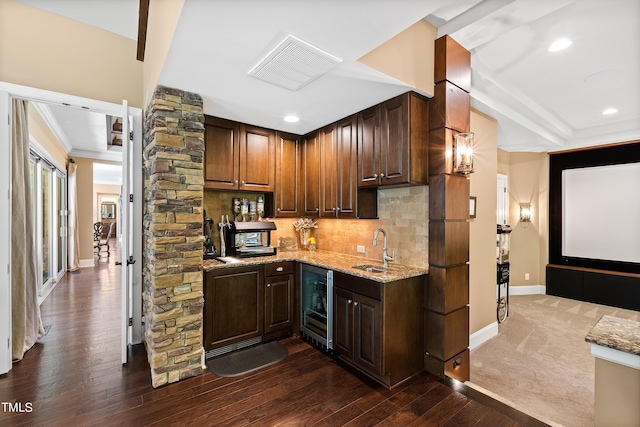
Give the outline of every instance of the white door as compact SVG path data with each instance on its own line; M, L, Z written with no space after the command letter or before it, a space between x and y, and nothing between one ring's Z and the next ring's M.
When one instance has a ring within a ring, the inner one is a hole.
M123 103L123 145L122 192L121 239L122 289L122 317L121 321L122 333L122 363L127 363L128 350L129 344L141 342L142 338L141 315L141 301L142 287L141 283L142 223L142 177L141 173L142 165L142 123L141 110L129 108L126 99Z
M0 236L4 236L0 241L0 375L8 372L12 366L11 319L11 272L10 268L11 216L10 180L11 166L11 139L9 122L10 116L10 98L8 92L0 90Z

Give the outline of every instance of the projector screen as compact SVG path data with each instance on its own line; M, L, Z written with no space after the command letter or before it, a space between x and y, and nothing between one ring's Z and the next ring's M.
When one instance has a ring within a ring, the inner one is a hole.
M629 163L604 166L576 168L562 170L562 256L621 262L640 263L640 163Z

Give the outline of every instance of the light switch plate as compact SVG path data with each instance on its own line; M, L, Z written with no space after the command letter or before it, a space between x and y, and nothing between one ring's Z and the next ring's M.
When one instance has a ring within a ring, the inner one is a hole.
M357 245L357 253L359 253L364 254L365 252L365 246L363 245Z

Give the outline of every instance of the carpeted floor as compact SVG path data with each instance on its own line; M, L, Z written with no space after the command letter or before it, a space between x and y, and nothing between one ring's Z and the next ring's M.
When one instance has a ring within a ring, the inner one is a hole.
M590 346L584 339L588 332L603 315L608 315L640 321L640 312L616 308L545 295L510 296L509 317L505 323L499 325L499 334L471 351L471 364L470 385L490 392L515 407L546 422L571 427L593 426L594 376L594 359L590 351Z

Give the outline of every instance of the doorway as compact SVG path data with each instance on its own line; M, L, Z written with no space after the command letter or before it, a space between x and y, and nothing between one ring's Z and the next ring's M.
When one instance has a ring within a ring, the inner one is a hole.
M120 105L27 87L0 82L0 116L11 117L11 99L24 99L28 101L88 110L96 113L118 117L127 117L126 135L130 136L124 146L131 148L123 151L123 163L131 166L123 173L123 187L127 189L128 199L127 213L130 217L124 235L141 236L142 220L142 179L141 175L142 155L142 110L129 107L126 101ZM124 267L123 280L121 285L122 297L121 318L119 322L122 326L123 335L121 354L125 364L128 345L142 342L142 307L141 262L135 263L135 259L141 259L142 241L139 237L130 241L126 239L120 251ZM12 323L11 272L11 239L0 239L0 264L8 267L0 269L0 342L9 342L8 349L0 351L0 374L8 372L12 366L11 347ZM10 194L11 186L11 128L10 121L0 120L0 194ZM10 236L12 216L10 203L0 203L0 235ZM52 186L57 185L52 175Z

